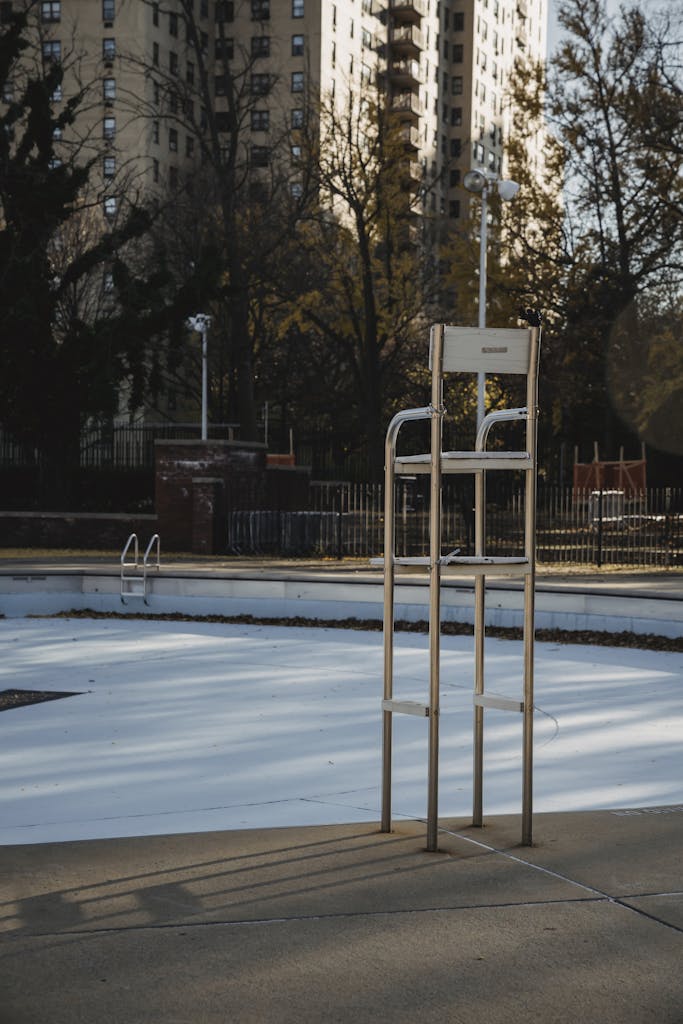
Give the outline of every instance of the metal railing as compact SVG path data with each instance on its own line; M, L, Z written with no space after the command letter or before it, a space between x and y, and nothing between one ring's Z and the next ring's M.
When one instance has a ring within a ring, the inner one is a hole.
M659 488L630 495L615 491L579 491L569 488L539 486L537 505L537 557L539 562L607 566L683 566L683 488ZM228 551L245 554L279 554L284 556L371 557L383 554L383 485L323 482L313 484L311 507L305 511L281 512L254 510L232 512L228 524ZM429 554L429 502L423 481L407 478L397 482L395 540L397 554L405 557ZM515 555L523 550L524 523L523 490L491 487L486 499L487 551L498 556ZM474 551L473 492L462 482L451 479L445 483L443 497L444 547L466 554Z

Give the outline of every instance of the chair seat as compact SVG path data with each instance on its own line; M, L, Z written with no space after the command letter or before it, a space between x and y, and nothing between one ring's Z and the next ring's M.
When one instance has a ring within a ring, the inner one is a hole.
M441 453L441 468L443 473L472 472L482 469L508 469L520 470L532 468L533 463L528 451L482 451L452 451ZM429 473L431 469L431 455L423 454L397 457L395 461L395 470L397 474L416 473Z

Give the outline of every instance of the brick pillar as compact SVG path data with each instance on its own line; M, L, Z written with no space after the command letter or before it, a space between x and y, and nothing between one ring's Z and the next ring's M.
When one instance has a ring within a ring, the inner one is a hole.
M224 489L223 479L208 477L192 478L192 554L209 554L222 553L225 548L225 535L226 531Z
M265 445L257 443L221 441L157 440L155 444L156 467L155 488L155 502L162 548L166 551L199 551L195 546L195 539L203 530L194 531L193 517L209 498L195 499L194 490L195 481L220 480L222 485L223 518L226 518L230 508L263 508L265 485ZM218 537L203 528L205 537L212 536L211 545L215 553L224 550L228 530L221 529Z

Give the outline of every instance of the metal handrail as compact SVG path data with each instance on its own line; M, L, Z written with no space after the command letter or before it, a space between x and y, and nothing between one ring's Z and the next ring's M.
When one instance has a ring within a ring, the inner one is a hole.
M143 561L143 584L144 598L146 603L146 581L149 555L154 545L156 545L156 569L160 571L160 538L158 533L155 533L150 540L144 554Z
M124 567L133 565L133 567L137 568L139 563L139 551L138 538L136 533L131 533L122 552L121 557L122 577ZM125 560L129 549L132 542L134 542L135 548L135 563L127 563Z

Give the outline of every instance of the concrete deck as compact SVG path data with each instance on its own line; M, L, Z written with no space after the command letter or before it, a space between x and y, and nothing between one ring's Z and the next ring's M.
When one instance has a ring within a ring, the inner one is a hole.
M683 806L655 810L538 815L534 848L518 847L518 817L493 819L483 830L469 829L463 821L442 822L439 854L424 852L424 824L408 822L387 836L372 825L348 825L7 847L0 849L0 975L2 1024L70 1024L106 1021L115 1024L271 1024L369 1021L510 1024L531 1020L552 1024L582 1021L621 1024L679 1024L683 1018Z

